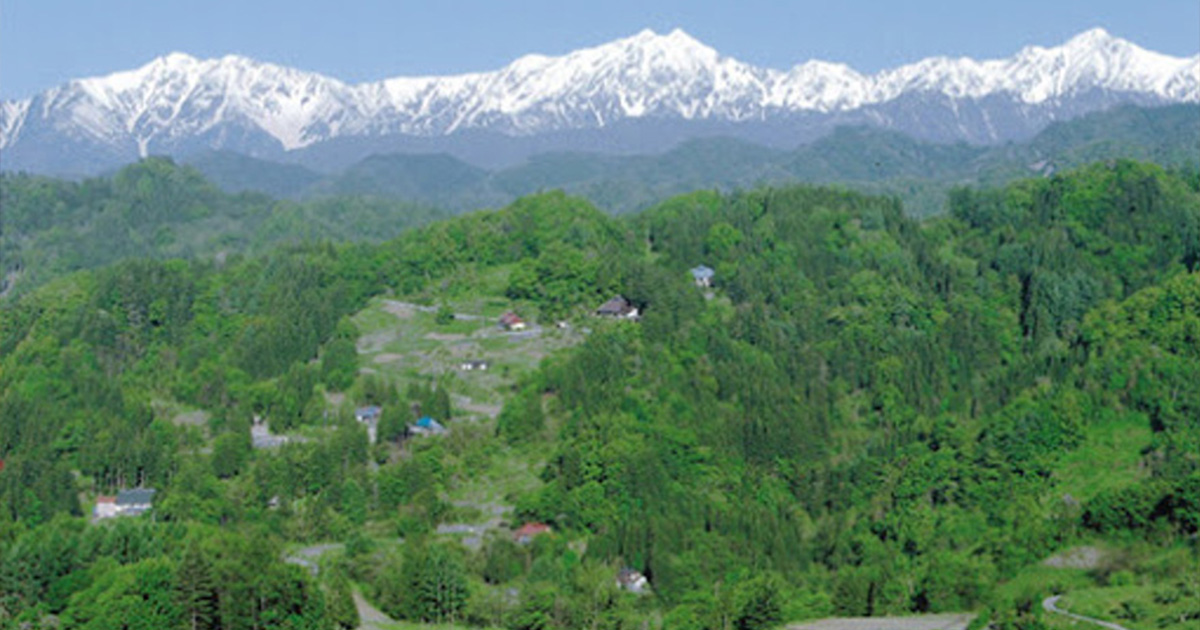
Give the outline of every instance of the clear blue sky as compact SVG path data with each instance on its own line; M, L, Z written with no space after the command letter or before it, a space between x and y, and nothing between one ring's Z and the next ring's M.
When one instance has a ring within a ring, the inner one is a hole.
M663 33L678 26L725 54L754 64L785 69L812 57L844 62L865 73L938 54L990 57L1008 56L1027 44L1054 45L1087 28L1101 26L1144 47L1183 57L1200 53L1200 0L823 0L745 0L722 2L703 0L530 0L521 2L496 0L324 0L0 0L0 98L24 97L74 78L132 68L173 50L207 58L232 53L320 72L351 82L417 74L438 74L495 69L528 52L556 54L626 36L648 27Z

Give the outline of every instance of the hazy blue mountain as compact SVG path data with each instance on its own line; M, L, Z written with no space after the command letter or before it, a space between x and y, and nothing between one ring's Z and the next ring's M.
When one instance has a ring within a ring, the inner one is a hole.
M209 151L186 157L182 162L197 169L210 181L228 192L259 191L280 199L301 197L324 176L303 166L260 159L229 151Z

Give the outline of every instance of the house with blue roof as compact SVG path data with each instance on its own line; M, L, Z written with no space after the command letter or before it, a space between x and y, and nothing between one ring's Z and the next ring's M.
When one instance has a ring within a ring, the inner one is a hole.
M416 435L440 435L449 432L444 426L436 420L428 416L420 418L414 425L409 426L409 433Z

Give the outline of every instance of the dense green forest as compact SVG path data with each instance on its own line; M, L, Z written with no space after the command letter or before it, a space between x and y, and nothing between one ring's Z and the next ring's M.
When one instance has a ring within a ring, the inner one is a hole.
M523 198L504 209L449 218L378 243L297 242L231 256L128 260L58 277L0 306L0 627L123 628L347 628L359 625L354 593L395 619L517 629L577 628L754 629L823 616L977 611L976 627L1054 628L1040 602L1049 595L1101 593L1117 599L1098 613L1136 628L1191 628L1200 620L1200 241L1200 173L1123 160L997 188L953 190L944 215L918 221L894 198L806 186L681 195L638 214L617 219L558 191ZM371 343L363 313L386 299L436 310L437 339L457 339L454 305L473 301L575 331L577 341L511 376L496 420L467 421L459 396L472 393L466 379L412 370L406 381L393 380L362 352ZM508 525L543 522L553 530L522 545L501 527L470 546L438 530L480 509L452 498L464 485L514 477L531 461L528 483L505 492L515 508ZM85 518L97 496L138 485L158 489L151 515L96 523ZM44 198L25 202L24 221L35 225L45 208L67 207L91 185L18 181ZM1081 545L1105 549L1105 559L1082 570L1053 570L1043 560ZM452 431L444 437L406 438L404 414L410 409L444 418ZM639 321L605 320L590 312L618 292L642 310ZM146 219L216 203L150 196L139 206ZM301 437L278 448L256 448L251 427L260 419ZM316 574L296 560L297 546L338 544ZM384 407L375 444L351 410L367 403ZM644 574L652 594L637 596L616 586L619 569ZM687 270L702 263L717 270L712 288L697 288ZM190 171L151 161L143 166L190 178ZM165 249L162 258L202 251Z
M74 182L23 174L0 174L0 296L27 291L65 273L107 265L124 259L219 258L238 253L266 253L277 245L318 240L381 242L409 228L448 215L431 207L413 203L361 197L330 197L302 203L274 200L259 193L226 194L192 168L178 166L166 158L150 158L123 169L114 175Z

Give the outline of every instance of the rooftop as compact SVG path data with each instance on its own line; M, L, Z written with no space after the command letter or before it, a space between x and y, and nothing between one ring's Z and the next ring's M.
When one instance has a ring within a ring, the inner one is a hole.
M144 488L134 488L136 489L120 490L115 500L117 505L147 505L151 503L156 492L156 489Z

